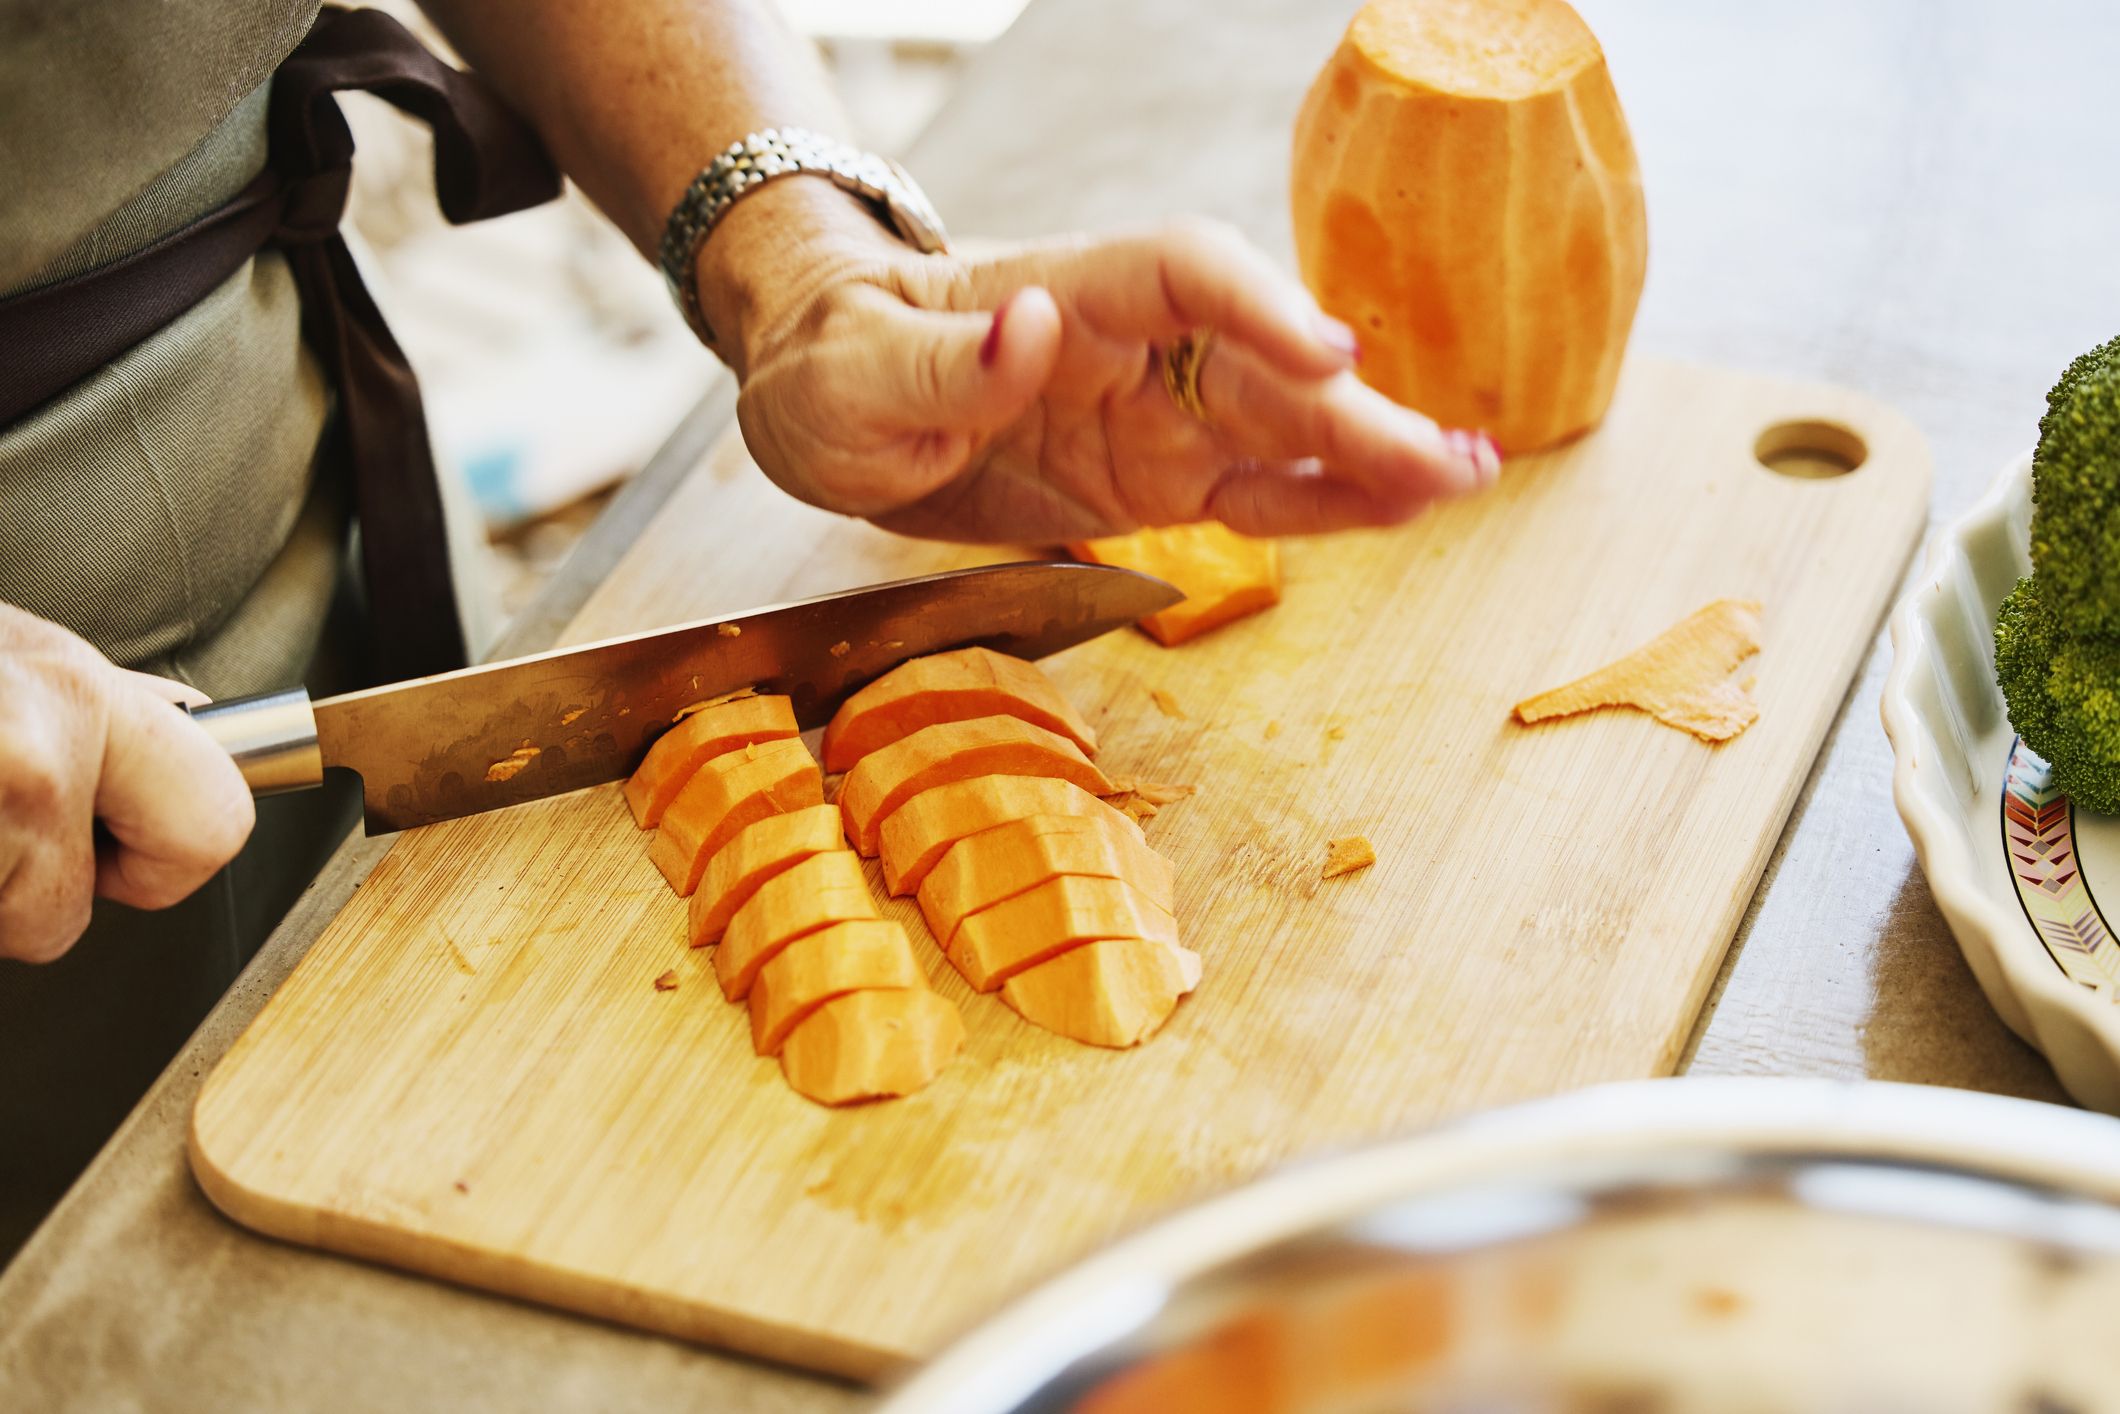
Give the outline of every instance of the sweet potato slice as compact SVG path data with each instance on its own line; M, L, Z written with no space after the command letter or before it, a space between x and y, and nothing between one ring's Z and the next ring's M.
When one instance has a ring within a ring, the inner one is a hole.
M665 810L699 768L712 759L752 743L797 737L799 732L789 697L752 695L723 701L686 716L654 742L641 764L623 788L625 799L639 827L656 828Z
M992 991L1013 975L1088 942L1114 938L1138 938L1175 944L1178 940L1175 917L1128 883L1118 879L1061 876L964 919L946 943L946 952L957 969L977 991Z
M841 995L867 989L924 987L927 982L902 925L890 919L844 921L809 934L787 945L760 969L748 996L755 1048L759 1055L777 1054L789 1032L816 1008Z
M1014 717L1069 738L1087 755L1096 754L1095 732L1037 666L982 647L971 647L910 660L863 687L842 705L823 733L822 754L827 772L848 771L864 756L930 725L997 715Z
M925 727L863 758L842 780L839 797L849 837L863 856L878 853L880 828L889 815L920 792L953 781L994 774L1059 777L1097 794L1111 790L1111 784L1072 741L1058 734L1008 716L992 716Z
M1665 724L1714 744L1734 738L1758 719L1759 709L1744 686L1723 679L1761 648L1761 606L1757 601L1715 600L1629 654L1582 677L1514 705L1516 720L1529 724L1606 707L1632 707Z
M1056 876L1123 878L1164 911L1174 908L1173 866L1144 842L1136 831L1096 815L1037 815L1005 823L967 837L953 845L919 887L918 896L923 915L937 940L950 939L963 919L1016 896Z
M1143 618L1139 625L1164 646L1173 646L1231 621L1267 608L1280 601L1281 579L1277 543L1242 536L1217 523L1209 522L1144 530L1071 544L1068 551L1080 560L1128 568L1166 580L1186 595L1184 601Z
M710 859L735 833L756 820L822 803L822 776L815 760L798 738L751 744L708 760L665 809L649 856L680 896L693 894Z
M976 777L935 787L913 797L886 819L879 835L886 887L893 896L915 893L929 872L958 840L1008 821L1034 815L1070 814L1102 818L1140 835L1139 826L1117 810L1074 783L1054 777L993 775Z
M764 883L736 913L728 925L714 959L715 972L729 1001L745 999L760 969L792 941L837 923L879 917L862 865L852 851L836 850L812 856Z
M694 948L718 941L732 916L768 880L808 858L827 851L847 849L837 808L824 803L781 814L768 815L741 828L711 856L699 885L691 897L688 912L688 939Z
M1025 1019L1045 1029L1088 1044L1118 1048L1135 1046L1159 1029L1183 996L1196 988L1202 972L1199 954L1174 944L1131 938L1090 942L1007 978L1001 987L1002 1000Z
M924 1087L957 1055L965 1036L957 1007L939 994L924 988L859 990L822 1004L791 1031L779 1053L784 1073L794 1090L826 1106L907 1095Z

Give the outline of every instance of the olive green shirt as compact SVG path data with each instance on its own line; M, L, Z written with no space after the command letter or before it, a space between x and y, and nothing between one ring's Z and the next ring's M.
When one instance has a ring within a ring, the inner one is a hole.
M331 395L301 337L298 296L283 258L271 251L258 255L184 315L54 400L0 430L0 599L66 626L124 665L185 679L216 696L289 685L304 679L347 561L349 498L344 487L311 471ZM35 287L124 256L229 199L260 170L265 160L269 76L315 20L317 0L102 0L89 3L0 0L0 295ZM451 535L461 548L468 519L456 514Z

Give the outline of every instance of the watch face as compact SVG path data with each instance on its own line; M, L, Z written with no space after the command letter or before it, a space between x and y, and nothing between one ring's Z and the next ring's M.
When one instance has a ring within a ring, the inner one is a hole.
M938 253L947 250L947 238L940 218L921 190L901 165L886 158L886 164L895 180L886 190L884 204L894 227L907 242L923 253Z

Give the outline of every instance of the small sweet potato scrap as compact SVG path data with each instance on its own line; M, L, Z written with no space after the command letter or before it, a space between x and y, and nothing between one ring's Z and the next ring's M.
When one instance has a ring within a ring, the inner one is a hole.
M716 631L719 636L730 638L740 637L742 630L740 626L732 623L722 623L717 625Z
M1733 670L1761 649L1759 602L1724 599L1712 602L1633 652L1572 682L1515 704L1514 716L1525 725L1605 707L1630 707L1647 713L1660 722L1712 743L1732 739L1756 721L1760 712L1743 687L1725 681Z
M677 990L679 983L679 975L675 969L670 969L656 977L653 984L656 991L660 992Z
M1219 524L1211 522L1143 530L1132 534L1072 543L1067 549L1078 559L1132 569L1167 581L1187 596L1183 601L1140 620L1140 627L1165 646L1173 646L1238 618L1260 611L1279 602L1281 582L1278 547L1274 541L1243 537Z
M1327 857L1320 877L1328 879L1351 873L1370 866L1376 862L1376 856L1370 842L1362 835L1350 835L1333 838L1329 843Z
M1175 719L1185 719L1189 716L1183 709L1173 694L1161 688L1151 690L1151 700L1159 712L1164 716Z
M542 748L527 744L518 748L508 756L496 761L489 766L485 774L486 781L493 783L503 783L514 778L530 765L535 758L542 753Z

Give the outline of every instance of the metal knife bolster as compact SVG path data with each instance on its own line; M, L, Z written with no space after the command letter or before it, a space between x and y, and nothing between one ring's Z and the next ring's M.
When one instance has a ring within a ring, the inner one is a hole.
M321 785L325 775L315 713L309 693L300 687L276 692L218 702L190 710L190 715L232 758L255 796L273 795Z

